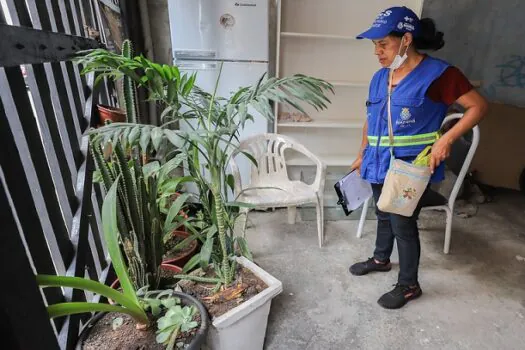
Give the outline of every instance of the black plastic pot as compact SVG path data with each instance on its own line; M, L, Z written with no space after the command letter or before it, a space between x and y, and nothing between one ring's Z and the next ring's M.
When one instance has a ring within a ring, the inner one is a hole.
M201 320L201 324L199 329L195 335L192 341L187 348L189 350L199 350L205 341L210 325L210 321L208 313L206 309L202 304L202 303L192 296L187 294L175 291L174 295L181 299L181 303L185 306L192 305L196 306L200 314ZM107 312L102 312L96 314L88 321L80 334L79 339L75 348L77 350L82 350L82 345L84 341L89 335L92 328Z

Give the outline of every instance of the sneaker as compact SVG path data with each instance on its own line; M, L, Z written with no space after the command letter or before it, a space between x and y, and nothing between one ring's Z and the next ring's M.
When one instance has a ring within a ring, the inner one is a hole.
M359 262L353 265L349 268L350 273L357 276L365 275L371 272L377 271L382 272L386 272L390 271L392 267L389 259L383 263L377 263L374 258L370 258L363 262Z
M417 298L422 295L422 291L419 284L413 287L406 286L404 285L396 284L393 290L385 294L378 300L378 304L387 309L397 309L402 307L409 301Z

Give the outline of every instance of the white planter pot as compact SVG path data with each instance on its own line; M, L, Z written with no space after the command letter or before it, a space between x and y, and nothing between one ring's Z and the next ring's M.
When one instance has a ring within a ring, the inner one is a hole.
M259 267L244 257L238 257L237 260L239 264L246 268L263 281L268 287L252 298L217 318L212 323L204 349L215 350L262 350L263 348L271 302L273 298L282 292L282 283Z

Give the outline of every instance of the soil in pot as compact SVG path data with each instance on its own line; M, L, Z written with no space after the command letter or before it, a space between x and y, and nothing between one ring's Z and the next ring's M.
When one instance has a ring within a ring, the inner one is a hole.
M137 330L135 321L128 315L112 312L104 315L92 328L83 343L81 348L84 350L97 350L102 349L109 350L138 349L165 350L165 345L156 343L156 324L154 323L146 330ZM180 332L175 343L180 346L175 349L184 349L184 346L190 343L199 329L199 326L187 332ZM194 320L201 324L200 313L196 313ZM116 319L122 319L122 323L119 327L114 329L114 324L117 324Z
M200 300L204 305L213 319L222 315L258 294L262 291L267 288L266 284L248 269L238 265L235 280L228 286L216 293L212 293L216 284L207 284L185 280L178 283L184 292L193 296ZM199 270L195 271L199 276L214 277L213 269L208 269L203 273L198 273Z
M193 240L184 246L179 249L175 249L175 247L189 237L188 233L181 231L174 231L171 239L165 244L164 248L166 252L163 258L163 263L166 264L177 265L175 266L183 267L190 260L192 256L196 254L198 246L198 242L195 240Z

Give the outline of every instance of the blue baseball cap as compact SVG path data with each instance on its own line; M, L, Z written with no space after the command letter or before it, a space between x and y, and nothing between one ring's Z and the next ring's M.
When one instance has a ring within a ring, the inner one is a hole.
M411 33L416 37L419 31L420 21L417 15L407 7L403 6L404 7L392 7L385 10L379 14L370 28L356 37L358 39L369 39L374 40L384 38L394 31L404 33Z

